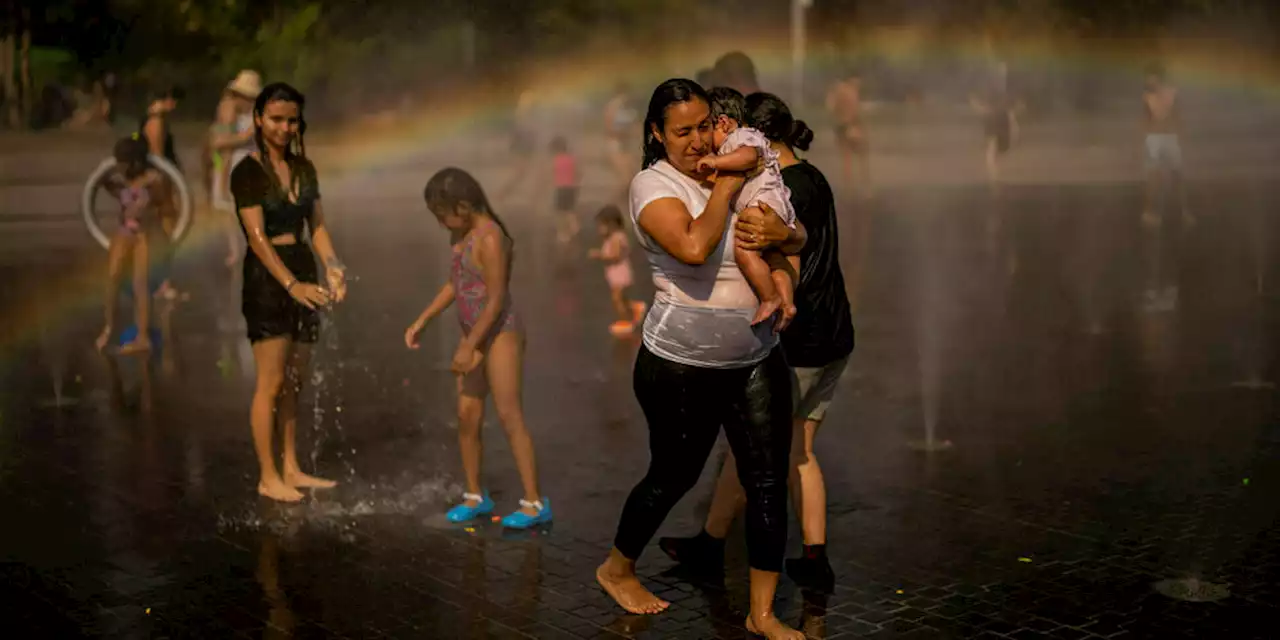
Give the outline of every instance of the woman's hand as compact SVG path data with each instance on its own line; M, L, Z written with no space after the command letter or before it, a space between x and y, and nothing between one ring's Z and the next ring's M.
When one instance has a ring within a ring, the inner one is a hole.
M329 267L326 271L326 278L329 289L333 295L333 303L341 303L345 298L347 290L345 278L345 270L341 267Z
M775 247L790 239L792 231L781 219L774 210L764 203L757 203L756 207L761 211L744 210L739 216L735 226L735 234L737 247L748 250L760 251Z
M406 330L404 336L404 341L407 348L411 350L419 350L418 337L425 327L425 323L419 319L412 323Z
M460 344L452 359L451 369L455 374L462 375L468 374L476 368L480 363L483 357L480 351L478 350L467 341L463 340Z
M325 306L329 304L330 296L326 290L315 284L302 282L295 282L288 292L295 301L310 309L314 310L319 306Z

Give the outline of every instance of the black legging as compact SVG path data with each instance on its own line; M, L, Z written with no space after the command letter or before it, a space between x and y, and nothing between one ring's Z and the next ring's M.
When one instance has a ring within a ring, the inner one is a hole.
M627 559L637 559L675 504L697 483L722 425L737 462L737 468L747 499L747 541L750 567L765 571L780 572L785 551L787 524L787 485L792 426L790 373L780 348L775 348L765 360L748 368L725 370L690 366L663 359L641 346L633 373L635 393L649 424L651 461L646 475L632 491L624 507L614 545Z

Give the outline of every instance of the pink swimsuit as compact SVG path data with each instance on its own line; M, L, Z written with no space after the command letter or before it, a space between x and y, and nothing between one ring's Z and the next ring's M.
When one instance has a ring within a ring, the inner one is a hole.
M127 233L135 234L141 230L140 214L149 204L149 191L143 186L126 186L119 192L119 199L122 205L121 226Z
M606 240L606 244L615 243L620 257L617 262L606 265L605 270L606 281L612 290L625 289L633 284L633 275L629 257L629 246L624 232L616 232Z
M481 267L474 257L474 239L477 233L473 231L453 249L450 278L455 290L455 300L460 324L466 333L470 333L477 322L488 301L487 287L484 282ZM509 293L504 308L488 337L495 336L503 332L517 330L520 323L513 309Z

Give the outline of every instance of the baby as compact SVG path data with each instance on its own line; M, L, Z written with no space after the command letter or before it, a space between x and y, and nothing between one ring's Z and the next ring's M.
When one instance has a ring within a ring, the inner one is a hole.
M723 171L747 172L748 178L734 204L735 217L764 203L773 210L789 228L796 228L796 216L790 201L790 193L781 176L777 152L772 149L766 137L758 130L745 125L745 97L735 89L717 86L709 92L711 116L713 123L713 141L718 150L718 155L709 155L698 161L698 171ZM792 286L785 271L772 272L769 262L757 251L735 247L735 261L761 302L752 323L757 324L768 319L781 309L787 318L795 314L792 297ZM799 261L797 256L788 256L792 271L798 273Z

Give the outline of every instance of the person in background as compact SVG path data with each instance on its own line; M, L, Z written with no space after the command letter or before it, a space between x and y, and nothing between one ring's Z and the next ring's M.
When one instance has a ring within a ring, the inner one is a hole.
M1143 93L1144 115L1144 140L1146 183L1141 221L1151 239L1148 245L1148 283L1144 303L1149 311L1170 311L1177 307L1178 291L1174 277L1176 240L1169 234L1163 233L1167 228L1164 208L1157 213L1157 202L1162 201L1161 194L1174 194L1184 230L1195 225L1195 220L1189 209L1183 169L1183 156L1180 142L1181 126L1181 112L1177 88L1169 82L1162 64L1152 64L1147 67L1146 83Z
M185 93L181 87L172 86L152 92L146 113L140 121L138 135L147 143L149 154L167 159L181 174L182 166L178 158L170 124L170 116L177 108ZM173 236L178 220L177 188L166 178L156 194L156 204L163 233L157 240L155 267L163 281L156 295L168 300L176 300L179 295L171 282L173 256L177 240Z
M836 80L827 93L825 104L827 111L835 123L835 136L842 163L842 177L866 198L872 196L868 142L862 115L860 74L855 70L850 70L844 77Z
M604 124L606 139L606 150L612 168L624 190L631 176L631 167L634 161L630 147L638 117L637 110L628 86L625 82L620 82L616 88L613 96L606 104L604 110Z
M576 157L569 151L567 140L562 136L557 136L552 141L550 147L553 163L554 207L556 214L556 236L559 246L567 246L575 239L580 231L580 222L576 211L579 189L579 180Z
M722 55L715 63L712 70L712 76L717 86L726 86L736 90L745 96L761 91L757 78L756 69L752 60L744 53L740 51L734 51Z
M632 334L635 326L643 317L646 305L643 301L627 299L627 289L633 285L633 275L630 259L630 245L623 215L617 206L610 204L601 209L596 216L597 228L602 241L601 247L589 250L588 258L603 262L605 279L610 289L612 302L618 318L610 327L611 334L620 337Z

